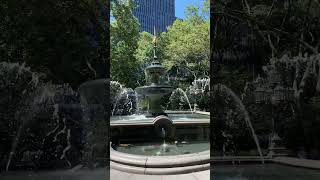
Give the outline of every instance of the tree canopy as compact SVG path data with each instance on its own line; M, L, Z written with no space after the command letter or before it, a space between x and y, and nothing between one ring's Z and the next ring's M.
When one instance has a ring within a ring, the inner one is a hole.
M115 20L111 25L110 33L111 33L110 39L111 43L111 79L119 82L127 87L135 87L139 78L138 74L139 70L139 65L137 60L134 54L138 46L139 32L139 23L136 17L133 16L133 11L136 6L132 0L126 1L111 1L111 12Z
M173 25L169 28L168 32L164 35L167 43L165 47L165 53L167 58L165 64L169 68L175 65L185 67L191 71L195 79L208 76L209 70L210 43L210 24L209 20L204 19L195 14L187 17L187 19L183 21L179 20L176 20Z
M58 0L49 0L44 2L40 0L30 1L5 0L0 2L0 61L17 62L24 62L35 71L40 72L46 75L48 81L60 83L70 83L73 87L77 87L83 81L96 78L107 77L108 73L108 61L109 47L107 39L109 34L108 33L109 18L105 15L108 10L109 2L82 0L78 1Z
M202 8L191 5L186 10L186 19L182 20L178 19L169 27L167 32L157 33L157 43L156 54L160 62L169 70L174 66L177 66L188 70L192 77L190 83L197 78L208 77L209 73L210 41L210 21L208 17L209 9L209 0L204 0ZM151 61L153 57L153 45L152 43L153 35L147 32L139 32L139 25L138 21L132 12L135 7L135 3L131 0L125 1L114 1L112 4L112 14L115 20L111 27L111 60L112 58L111 73L112 79L132 88L143 83L144 74L143 70ZM125 75L130 74L130 77Z

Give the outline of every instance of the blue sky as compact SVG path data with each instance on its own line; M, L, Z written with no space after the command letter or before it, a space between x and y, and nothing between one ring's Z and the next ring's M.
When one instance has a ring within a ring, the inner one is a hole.
M190 5L194 4L196 5L200 5L201 7L202 1L203 0L175 0L175 9L176 13L175 11L176 17L178 17L184 19L185 17L184 12L187 6Z

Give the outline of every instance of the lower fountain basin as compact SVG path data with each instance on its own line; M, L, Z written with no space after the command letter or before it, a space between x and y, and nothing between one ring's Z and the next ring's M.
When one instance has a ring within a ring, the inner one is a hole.
M189 154L196 153L208 150L210 146L209 142L184 142L182 143L176 144L164 143L166 144L158 143L145 143L131 144L123 146L119 146L115 147L115 150L125 153L138 155L155 156L167 156L176 155Z
M173 174L182 174L201 171L205 171L210 169L210 147L209 140L210 122L209 113L203 112L166 112L169 116L159 116L155 118L146 117L141 115L111 117L110 125L111 129L111 140L112 144L110 147L110 165L112 169L128 173L139 174L166 175ZM173 135L166 138L159 136L159 127L164 127L168 135L171 134Z
M127 173L140 174L164 175L181 174L209 170L210 168L210 152L209 150L196 153L180 155L168 156L147 156L130 154L117 151L112 148L110 150L110 165L111 169L113 169Z

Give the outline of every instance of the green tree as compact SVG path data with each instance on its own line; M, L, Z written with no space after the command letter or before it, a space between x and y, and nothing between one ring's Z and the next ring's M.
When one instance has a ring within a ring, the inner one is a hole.
M139 79L139 63L134 55L138 47L139 31L139 24L137 18L133 16L133 11L136 6L133 0L119 1L121 0L116 0L111 2L111 12L114 19L111 25L111 60L111 80L118 81L128 87L135 88Z
M151 62L153 59L154 53L153 55L154 46L152 42L154 37L155 36L147 32L141 32L139 36L138 45L138 47L135 53L135 56L140 64L144 64L143 65L151 63ZM158 39L157 40L156 55L159 61L162 62L165 58L164 49L166 45L165 38L164 39L165 33L158 34L156 38Z
M316 122L320 119L317 110L318 101L317 99L318 93L316 90L317 70L312 69L312 60L315 56L311 55L312 58L303 62L310 66L302 65L303 53L319 55L320 37L319 24L320 16L319 9L320 5L318 1L308 0L299 0L295 1L287 0L282 1L272 0L263 1L259 0L227 1L216 0L212 8L211 15L214 27L212 37L213 57L212 66L214 69L211 76L215 83L221 83L228 86L239 95L243 93L244 85L250 80L255 79L258 73L263 75L262 77L272 74L279 74L280 78L278 79L274 76L265 78L263 81L271 86L278 83L286 87L293 87L294 90L298 89L302 93L298 97L300 100L295 99L294 102L280 102L271 114L276 120L276 130L288 148L295 150L299 147L304 146L307 151L313 148L319 150L316 131L320 128ZM250 92L251 97L244 98L243 100L248 111L257 133L261 137L268 134L272 130L270 120L271 105L253 104L254 89L250 86L255 83L254 81L246 85L245 92ZM274 71L269 67L277 67L279 70ZM219 131L214 130L212 134L216 135ZM218 115L212 118L221 119ZM299 88L307 88L303 91ZM219 110L225 114L226 111ZM288 64L293 64L291 68ZM220 107L216 105L213 107Z
M212 8L211 13L213 28L212 41L213 47L212 65L213 69L211 77L218 83L233 83L232 81L226 82L221 81L229 78L224 75L230 74L234 71L240 69L246 69L250 71L247 74L240 72L245 79L239 81L245 81L254 78L257 74L262 73L261 67L270 61L270 59L275 59L284 55L295 56L299 54L310 53L317 53L320 43L319 39L320 35L318 30L320 17L319 11L315 10L319 8L319 3L311 0L303 1L289 1L291 0L279 1L274 0L264 1L247 0L241 1L225 1L217 0ZM235 90L244 89L241 87L236 87ZM230 72L221 72L226 70Z
M138 47L135 53L135 56L139 62L140 63L149 63L153 56L153 46L152 42L153 38L153 35L147 32L141 32L139 36Z
M320 14L318 10L320 5L317 1L310 0L304 1L303 0L293 1L288 0L284 1L275 1L277 0L263 1L246 0L242 1L216 1L211 12L214 20L215 33L213 35L215 49L221 53L227 48L231 49L233 47L229 44L234 44L235 37L240 36L246 36L234 30L237 30L239 26L243 26L241 30L248 29L248 35L247 39L251 44L251 45L257 52L263 48L268 60L271 57L280 57L285 53L289 53L293 56L307 52L310 53L317 53L319 45L319 21Z
M202 15L199 7L193 6L189 6L186 11L186 20L176 20L172 26L168 30L168 32L163 35L166 40L165 53L166 60L164 63L169 70L173 66L183 67L188 69L194 75L194 79L204 77L208 77L209 73L210 42L210 23L209 19Z
M76 1L62 0L52 0L44 1L40 0L28 1L24 0L20 1L16 0L3 0L0 4L0 61L19 62L24 62L33 69L33 71L41 72L46 75L48 81L52 81L58 83L70 83L73 87L77 87L83 81L96 78L106 77L108 73L108 63L109 45L107 40L108 36L108 18L106 14L109 1L98 1L83 0Z

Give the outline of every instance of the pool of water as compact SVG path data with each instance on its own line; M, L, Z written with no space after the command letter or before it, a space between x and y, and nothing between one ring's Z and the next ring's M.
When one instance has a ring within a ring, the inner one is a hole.
M177 144L171 143L148 143L128 144L122 145L115 147L115 150L125 153L138 155L155 156L165 156L176 155L189 154L209 150L210 146L209 142L191 142L187 143L181 143Z
M195 114L189 113L175 113L177 114L171 113L173 114L168 114L169 119L173 120L171 121L181 120L204 119L209 119L209 115L200 114L194 113ZM146 117L145 115L141 115L135 114L136 115L120 116L111 116L110 121L128 121L126 120L135 121L145 121L149 120L151 121L155 118L153 117Z
M248 165L218 165L214 166L211 170L211 179L218 180L320 180L320 170L315 170L295 167L282 165L278 164L267 164L263 165L259 164L250 164Z

